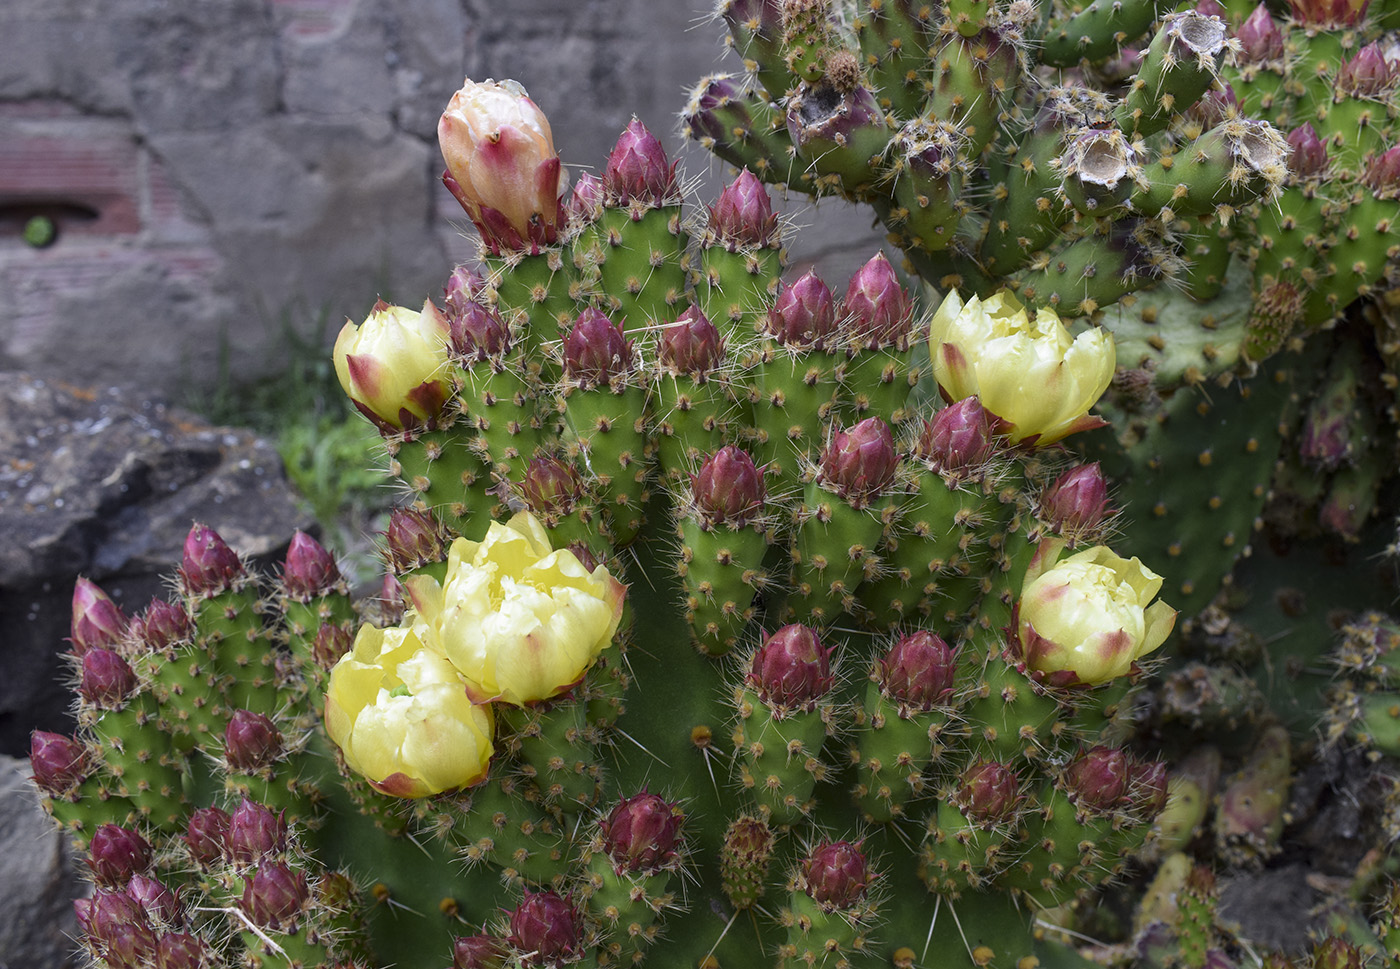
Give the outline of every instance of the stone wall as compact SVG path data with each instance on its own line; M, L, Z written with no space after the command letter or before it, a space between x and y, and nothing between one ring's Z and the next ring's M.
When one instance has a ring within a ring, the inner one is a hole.
M460 210L437 182L436 117L464 75L518 78L550 116L565 163L597 167L633 112L680 151L676 120L690 85L710 71L734 66L721 57L722 25L709 17L709 0L425 0L388 4L362 0L7 0L0 14L0 288L8 310L0 318L0 366L90 384L121 382L172 395L213 378L224 356L239 374L256 375L273 367L284 328L332 334L346 315L361 317L377 295L410 304L438 291L450 266L471 256ZM860 216L826 205L824 231L794 249L796 261L822 261L835 288L879 240ZM54 215L61 232L54 246L32 249L18 235L29 214ZM689 151L684 165L691 175L707 174L704 198L716 193L722 169L702 152Z

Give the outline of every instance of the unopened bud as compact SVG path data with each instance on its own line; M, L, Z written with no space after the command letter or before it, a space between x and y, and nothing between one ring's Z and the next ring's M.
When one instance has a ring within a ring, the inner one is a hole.
M181 837L194 861L201 867L206 867L222 858L225 850L230 824L230 816L219 807L211 806L194 811L187 822L186 831Z
M588 387L608 385L616 377L626 376L636 370L632 344L626 338L620 324L615 324L603 313L590 307L580 314L564 341L564 359L566 373L570 379Z
M675 858L682 816L674 805L657 795L644 793L620 800L603 823L604 848L618 871L650 873L665 866Z
M489 935L481 934L472 936L458 937L453 942L453 969L503 969L508 954L501 940Z
M1400 198L1400 144L1371 159L1362 180L1379 198L1392 199Z
M952 690L957 664L955 651L940 636L925 630L919 630L898 639L877 663L876 676L883 694L904 708L915 711L926 711L945 701Z
M102 589L86 578L79 578L75 585L72 601L71 641L73 654L80 656L92 648L115 648L120 644L128 631L130 620Z
M224 731L225 758L231 768L246 772L255 772L275 762L283 751L282 736L272 720L265 715L240 708L232 713Z
M289 597L306 603L310 598L324 595L332 591L341 580L341 574L332 555L316 540L298 529L290 542L282 578L284 590Z
M777 709L812 709L818 700L832 688L834 681L830 666L831 651L822 647L815 630L801 624L791 624L781 628L768 637L754 654L746 681L766 704Z
M1395 79L1396 71L1388 62L1378 42L1372 42L1364 47L1353 57L1342 64L1336 83L1338 91L1359 98L1376 98L1384 95Z
M294 924L309 896L305 874L281 863L261 864L251 879L246 880L239 907L257 926L287 931Z
M844 431L834 431L822 453L818 480L855 507L862 508L884 493L892 482L899 463L899 456L894 446L893 433L888 423L879 417L871 417Z
M256 864L283 851L287 843L287 826L280 813L273 813L268 807L245 798L227 821L224 837L224 846L227 857L236 864Z
M864 897L872 879L869 863L858 845L847 841L823 842L803 861L801 870L803 890L825 910L849 909L857 905Z
M677 195L675 164L669 162L661 142L649 131L643 123L634 117L622 134L608 158L602 179L605 196L609 203L620 205L635 201L655 205L663 204Z
M982 467L994 453L996 435L992 416L983 408L977 397L966 397L941 409L925 425L917 444L916 455L937 472L948 474L968 473Z
M1291 149L1288 162L1290 172L1296 177L1304 179L1326 176L1328 165L1327 145L1318 137L1312 125L1306 122L1288 134L1286 139Z
M1106 814L1118 807L1129 787L1131 763L1124 750L1103 746L1095 746L1082 753L1066 766L1063 777L1067 798L1079 807L1099 814Z
M60 734L36 730L31 733L30 762L34 781L45 793L56 796L61 795L86 779L92 768L92 759L86 747L76 739Z
M748 247L769 247L778 239L778 219L766 188L758 178L745 167L732 183L722 191L716 203L710 210L709 227L719 242L731 251Z
M711 524L722 524L737 528L742 527L761 514L767 496L762 476L747 453L740 448L730 445L721 449L705 461L692 480L692 489L695 503L701 514Z
M206 969L212 962L213 958L208 946L196 935L185 932L173 932L162 936L158 941L155 959L156 969Z
M486 282L478 266L459 265L451 273L444 287L444 303L449 321L460 314L486 290Z
M138 902L154 925L165 927L176 927L184 922L184 910L178 895L164 883L155 878L140 874L134 874L129 880L126 886L126 893Z
M913 309L912 302L900 283L892 265L882 252L871 259L851 278L842 306L843 312L861 343L871 347L883 347L898 344L909 335Z
M509 328L495 310L476 302L464 302L457 308L449 304L448 318L449 332L448 345L453 357L466 366L494 357L500 357L509 348Z
M954 801L968 819L978 825L991 826L1009 821L1015 814L1021 802L1020 781L1014 772L1006 765L994 762L982 762L963 773L961 786L954 796Z
M446 549L453 537L443 522L426 509L399 508L392 512L385 530L383 550L386 563L394 574L403 574L426 565L442 561L446 556Z
M1277 60L1284 56L1285 47L1283 35L1264 2L1260 4L1254 11L1238 28L1235 35L1241 46L1240 57L1246 63L1259 63Z
M103 958L114 969L136 969L147 964L154 955L156 947L156 936L143 909L137 901L122 891L99 891L94 895L85 911L80 910L80 921L91 940L95 943Z
M658 352L662 367L672 374L688 374L697 379L704 377L721 365L725 352L724 341L718 330L697 306L691 306L671 325L660 330Z
M1167 765L1163 760L1149 762L1134 762L1131 766L1127 795L1137 813L1145 820L1155 819L1165 809L1169 794Z
M578 224L587 224L593 222L601 214L604 194L602 179L591 173L582 173L574 184L566 204L566 210L571 222Z
M123 888L134 875L144 873L150 870L153 858L151 845L138 832L113 824L103 824L94 832L89 847L88 863L98 884L111 888Z
M312 657L317 666L324 670L330 670L353 646L353 635L347 627L341 624L323 623L318 629L312 648Z
M837 308L833 294L825 282L810 270L794 283L782 289L768 314L767 329L780 343L795 348L830 349L838 330Z
M1110 511L1107 495L1107 483L1098 462L1073 467L1050 485L1041 499L1041 515L1057 533L1073 538L1092 533L1103 521Z
M182 565L179 571L182 587L190 595L211 598L228 588L246 573L240 558L212 528L196 522L189 533L184 544Z
M137 687L137 677L128 662L113 650L99 648L90 650L82 656L82 671L78 692L88 702L103 709L117 709Z
M131 629L134 639L151 652L161 652L185 643L191 638L194 632L194 621L182 605L153 597L146 610L133 619Z
M583 480L573 465L553 456L546 455L532 459L527 466L521 486L522 495L529 509L539 515L550 516L562 516L570 513L584 493Z
M581 946L579 919L573 905L565 898L552 891L536 892L527 891L520 905L510 914L508 940L514 948L530 955L522 964L533 966L558 966L575 959Z

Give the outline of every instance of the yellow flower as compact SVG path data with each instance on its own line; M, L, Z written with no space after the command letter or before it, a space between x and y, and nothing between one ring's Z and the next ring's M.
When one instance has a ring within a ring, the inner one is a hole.
M438 129L439 144L448 169L443 180L481 232L483 239L494 251L524 249L528 243L545 244L555 242L560 215L560 161L554 150L549 122L518 82L510 80L477 82L467 79L441 116Z
M491 707L474 703L467 694L464 680L446 658L423 643L419 630L403 627L380 629L369 625L361 626L353 648L332 668L326 693L325 720L328 735L340 747L348 765L383 793L401 797L422 797L475 784L486 775L493 752L493 717Z
M570 550L552 550L545 528L530 514L522 511L507 524L493 523L481 543L459 538L451 545L443 584L428 576L414 576L406 584L420 621L431 630L437 644L468 681L473 697L482 702L496 700L520 706L557 696L579 682L614 636L622 613L625 587L600 565L590 573Z
M383 429L400 429L437 418L452 389L447 369L449 361L447 347L450 331L447 321L431 301L426 301L421 311L386 304L378 302L362 325L347 321L338 336L333 351L334 364L342 387L358 409Z
M1038 555L1027 574L1018 608L1017 629L1020 657L1029 669L1043 674L1053 685L1100 684L1128 673L1136 660L1160 647L1172 630L1178 613L1163 601L1153 602L1164 581L1135 558L1126 561L1105 546L1097 546L1054 562L1064 542L1051 540L1048 557Z
M1041 445L1053 443L1074 432L1104 425L1102 420L1087 414L1111 382L1115 367L1115 352L1111 333L1093 327L1072 338L1054 310L1040 309L1032 321L1023 306L1005 290L983 300L975 296L965 303L954 289L948 293L931 321L929 344L935 377L945 397L954 402L976 394L985 409L1010 424L1010 440Z

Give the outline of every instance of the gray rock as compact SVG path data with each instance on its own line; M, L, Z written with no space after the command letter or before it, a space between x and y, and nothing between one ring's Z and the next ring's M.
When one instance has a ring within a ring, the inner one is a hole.
M85 894L87 887L77 875L65 841L40 806L38 796L29 779L29 762L0 755L0 816L6 820L0 827L0 968L8 966L14 969L63 969L77 964L75 939L78 931L71 900Z
M0 753L27 755L31 729L67 730L68 690L59 682L60 656L69 628L73 583L80 574L94 580L130 613L141 610L155 594L164 597L191 523L198 520L216 529L232 547L258 561L270 562L283 552L295 529L310 523L297 506L273 446L248 432L214 427L189 414L117 389L86 390L14 372L0 375L0 535L0 629L6 630L5 675L0 681Z

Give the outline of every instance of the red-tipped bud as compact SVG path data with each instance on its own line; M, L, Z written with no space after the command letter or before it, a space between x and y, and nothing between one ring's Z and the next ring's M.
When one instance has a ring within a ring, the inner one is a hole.
M1389 199L1400 198L1400 145L1397 145L1371 160L1363 177L1363 182L1379 197Z
M402 508L392 511L384 535L383 553L387 564L394 574L402 574L425 565L442 561L452 537L445 524L427 510Z
M239 907L258 926L286 931L295 923L309 897L309 892L305 874L280 863L262 864L251 879L246 880Z
M868 862L859 845L844 841L822 843L803 861L801 872L804 891L825 910L848 909L857 905L864 897L873 877Z
M185 643L192 637L195 629L193 619L181 605L154 597L146 610L133 619L131 629L134 638L152 652L159 652Z
M1240 53L1244 62L1257 63L1276 60L1283 57L1285 47L1283 35L1278 25L1273 19L1266 5L1261 3L1236 31L1236 38L1242 47Z
M230 816L220 808L212 806L193 811L187 823L186 832L181 836L192 858L199 866L206 867L221 859L225 850L231 822Z
M135 969L146 964L154 955L157 943L155 933L139 903L124 892L99 891L93 897L85 912L79 908L79 919L89 937L108 964L116 969Z
M449 320L463 312L469 304L476 302L478 296L486 290L486 282L478 266L460 265L454 269L444 287L444 302Z
M1315 944L1312 955L1312 966L1316 969L1362 969L1368 962L1360 948L1343 938L1330 936Z
M1288 134L1286 139L1291 149L1288 162L1290 172L1297 178L1314 178L1326 176L1328 166L1327 146L1317 135L1312 125L1306 122Z
M85 746L73 738L60 734L36 730L32 732L30 761L34 781L45 793L56 796L61 795L84 780L91 772L92 758Z
M1103 746L1095 746L1083 752L1066 766L1063 776L1066 796L1078 807L1100 814L1112 812L1119 805L1128 789L1132 765L1124 750Z
M682 817L676 806L657 795L644 793L620 800L603 823L604 849L612 860L617 871L649 873L667 865L675 858Z
M275 762L283 752L283 741L280 732L271 719L262 714L247 710L241 709L233 712L224 730L225 758L231 769L247 772L255 772Z
M304 602L311 598L329 593L341 580L341 574L332 555L312 537L298 530L294 534L289 546L282 578L284 590L288 596Z
M479 935L455 938L453 945L453 969L502 969L508 954L501 940L489 935Z
M153 858L151 845L138 832L113 824L103 824L94 832L89 847L88 863L98 884L112 888L123 888L133 876L150 870Z
M692 487L695 504L703 517L709 524L724 524L733 527L743 527L762 512L766 494L763 477L748 454L740 448L731 445L723 448L707 459L693 478Z
M584 494L583 480L573 465L553 456L541 456L529 461L521 485L522 495L530 510L538 514L553 516L567 515Z
M746 682L770 708L811 710L818 700L832 688L834 682L830 666L830 650L823 648L814 630L804 625L791 624L781 628L768 637L754 654Z
M189 533L184 544L182 565L179 572L183 588L187 593L208 598L219 594L246 573L242 563L237 555L212 528L196 522Z
M347 627L339 624L323 623L318 630L312 648L312 657L317 666L324 670L330 670L353 646L353 635Z
M381 584L381 589L377 601L379 605L381 621L388 625L394 625L401 621L406 610L403 587L395 574L391 572L385 575Z
M624 204L635 201L659 206L677 195L675 164L670 163L660 142L643 123L634 117L618 140L607 161L602 179L606 199L612 204Z
M522 961L522 965L555 967L565 964L577 955L581 946L579 920L573 905L565 898L552 891L538 892L527 892L520 905L510 914L508 941L514 948L527 955Z
M955 651L939 636L929 631L919 630L902 637L877 661L876 676L883 694L898 704L902 711L926 711L945 701L952 690L957 664Z
M1134 762L1131 767L1131 772L1127 794L1138 814L1145 820L1155 819L1165 809L1169 794L1167 764L1161 760L1149 762Z
M72 601L71 641L73 654L80 656L91 648L114 648L124 639L131 621L102 589L86 578L79 578L75 585Z
M177 894L161 881L146 875L136 874L131 877L126 886L126 893L138 902L154 925L165 927L176 927L184 923L184 908Z
M952 474L969 472L980 468L994 453L996 435L992 417L982 406L976 396L964 398L939 410L931 420L926 421L916 449L916 455L937 472Z
M825 282L810 270L794 283L782 289L769 312L767 324L768 332L785 345L798 348L829 349L838 330L837 308L833 294Z
M606 315L595 309L589 307L580 314L564 341L564 358L566 372L569 378L585 386L607 386L615 377L626 376L635 370L633 347L624 335L621 324L614 324Z
M881 417L872 417L862 421L846 431L834 431L822 453L818 480L855 507L865 507L874 499L883 494L893 480L899 460L890 426Z
M449 304L448 318L449 328L448 346L454 357L467 366L477 362L500 356L509 348L509 328L495 310L476 302L465 302L457 309Z
M709 226L719 243L732 251L744 247L767 247L776 242L778 235L778 217L773 211L769 194L760 180L745 168L734 181L722 191L715 205L710 209Z
M1050 523L1055 531L1071 538L1093 532L1110 512L1107 495L1107 483L1098 462L1071 468L1048 487L1041 499L1041 516Z
M264 859L278 854L285 849L287 842L287 826L280 813L274 813L268 807L245 798L227 821L224 842L226 856L236 864L256 864Z
M197 936L183 931L165 934L158 942L155 957L156 969L205 969L212 963L212 955L207 945Z
M724 359L725 349L723 338L718 330L697 306L691 306L674 323L660 330L658 352L662 367L672 374L688 374L697 379L702 378L720 366Z
M1351 59L1343 63L1338 75L1336 84L1339 91L1355 97L1375 98L1383 95L1395 79L1396 72L1387 60L1378 42L1372 42L1364 47Z
M128 662L111 649L90 649L82 658L82 671L78 692L86 701L104 709L118 708L137 687L137 677Z
M1014 816L1021 802L1020 781L1014 772L1006 765L994 762L984 762L973 766L962 775L960 788L954 796L954 801L965 816L976 824L989 826L1006 822Z
M591 574L597 567L604 564L592 549L580 542L572 542L567 547L568 551L574 554L586 571Z
M842 306L844 314L850 321L855 333L862 343L872 347L882 347L900 343L909 335L913 309L912 302L900 283L892 265L883 253L878 253L851 278Z
M598 217L602 209L604 194L602 179L591 173L582 173L574 184L566 204L566 210L571 221L582 224L591 223Z

